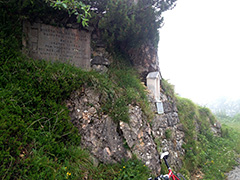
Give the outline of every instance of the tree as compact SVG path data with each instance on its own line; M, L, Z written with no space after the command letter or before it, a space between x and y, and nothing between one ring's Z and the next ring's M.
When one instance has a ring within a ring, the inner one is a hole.
M95 8L98 14L102 18L99 18L98 26L102 33L104 39L108 44L111 48L115 48L120 49L124 51L129 48L139 46L145 42L149 41L156 47L158 43L159 38L159 34L158 30L163 22L162 13L163 12L174 7L176 0L139 0L137 4L133 3L133 0L106 0L104 3L100 0L93 0L91 6ZM88 3L90 3L86 0L84 0Z

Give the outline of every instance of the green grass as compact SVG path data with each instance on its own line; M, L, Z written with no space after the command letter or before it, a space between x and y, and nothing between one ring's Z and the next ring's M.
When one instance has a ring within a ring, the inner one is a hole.
M236 163L235 160L237 156L236 152L240 154L240 133L236 131L232 130L225 126L222 127L222 136L218 137L214 136L210 129L210 125L216 122L215 116L211 113L209 109L195 105L192 101L184 98L177 97L177 105L179 112L180 121L184 124L185 140L186 144L184 146L186 153L183 161L184 165L182 170L184 173L189 175L199 169L204 173L204 180L225 179L225 173L231 170ZM199 131L196 130L196 124L198 123Z

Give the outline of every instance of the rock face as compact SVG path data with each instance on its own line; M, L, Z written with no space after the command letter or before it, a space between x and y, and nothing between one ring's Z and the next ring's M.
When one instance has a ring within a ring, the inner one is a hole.
M100 161L106 163L115 163L123 158L130 158L131 154L124 148L123 144L124 140L118 131L118 124L114 123L109 116L97 113L100 108L99 99L99 95L92 90L88 89L83 92L76 91L72 94L71 99L66 103L70 111L71 120L76 127L78 127L79 131L81 135L81 145L89 150L94 157Z
M123 136L126 140L127 144L133 153L155 172L158 173L160 172L160 168L159 153L158 153L156 145L152 136L152 131L149 123L147 123L146 119L143 114L140 107L136 106L129 105L129 109L130 119L129 123L120 122L120 128L123 132Z
M216 136L220 137L222 133L221 128L221 124L218 122L217 122L212 125L211 126L211 130L214 134Z
M128 53L134 66L138 71L142 78L142 81L145 81L148 73L151 72L159 71L159 62L157 54L157 49L150 43L146 43L141 46L142 47L137 48L133 48L128 51Z
M81 135L81 146L89 150L93 157L97 165L99 161L105 163L113 163L120 162L123 158L127 159L131 158L133 154L143 161L155 174L159 174L161 168L160 165L160 152L168 150L170 153L169 163L176 168L181 167L181 161L175 158L184 154L184 150L182 148L184 134L182 131L181 124L179 124L179 120L174 101L169 102L168 96L163 95L161 97L167 112L161 115L156 114L153 120L150 124L139 106L129 104L129 114L130 118L129 123L123 122L114 122L108 115L100 113L100 96L99 92L95 92L91 89L86 89L84 90L74 92L66 103L70 111L71 122L78 128ZM155 106L152 102L152 107L155 113ZM166 137L167 132L171 134Z
M110 64L110 62L108 61L109 60L103 57L98 55L99 56L95 56L91 61L91 65L92 69L96 70L98 72L103 72L103 73L107 72L108 68L108 67Z

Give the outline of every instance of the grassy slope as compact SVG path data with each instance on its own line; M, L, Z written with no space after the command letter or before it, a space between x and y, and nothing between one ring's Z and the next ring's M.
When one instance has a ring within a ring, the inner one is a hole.
M135 77L130 75L133 86L126 85L125 89L121 89L118 83L112 83L109 75L103 75L93 72L85 72L71 66L59 63L52 63L27 59L20 54L14 54L6 52L1 62L0 87L1 108L0 112L1 122L1 134L0 138L1 150L0 154L1 164L0 174L6 179L63 179L67 178L77 179L82 178L87 172L89 179L94 179L102 177L104 179L113 179L114 177L121 176L118 172L121 166L120 164L113 166L100 165L97 169L89 159L88 153L79 148L80 137L69 120L68 111L62 102L75 90L84 86L89 86L96 89L109 96L103 103L102 110L104 111L108 109L110 114L118 120L123 120L127 121L127 103L133 99L139 103L143 102L144 97L140 95L143 91L142 87ZM131 172L137 171L139 166L143 173L139 173L138 176L147 177L148 171L140 162L133 160L128 170ZM131 96L131 92L139 92L130 98L126 97ZM129 77L129 72L125 70L126 77ZM116 98L116 90L118 90L118 98ZM125 83L120 80L118 76L119 83ZM122 112L121 115L113 112ZM123 175L127 173L122 171ZM7 53L10 56L6 57Z
M203 179L209 180L220 179L224 179L225 177L224 173L229 171L235 164L235 160L236 156L235 152L240 152L240 141L239 139L240 135L238 132L230 130L228 127L222 127L222 137L215 137L210 130L210 124L212 124L217 120L208 109L196 105L191 101L187 99L178 97L177 102L179 113L180 120L184 126L186 144L184 146L185 151L186 149L186 154L184 158L184 167L182 171L190 177L190 171L192 175L197 169L201 169L201 170L205 175ZM196 133L195 124L199 124L200 129L199 134L197 131Z

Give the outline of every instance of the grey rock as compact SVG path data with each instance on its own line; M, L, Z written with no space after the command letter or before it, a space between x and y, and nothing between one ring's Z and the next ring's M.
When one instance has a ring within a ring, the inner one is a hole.
M108 69L106 66L102 65L92 65L92 69L98 72L105 73L109 70Z
M109 60L101 56L95 56L91 61L91 65L100 65L109 66L110 64L110 62L108 61Z
M129 109L130 119L129 124L127 123L122 122L120 123L120 127L123 133L124 138L125 138L128 145L131 149L133 153L147 165L151 169L156 173L160 173L160 167L159 156L155 143L151 134L151 129L149 124L145 121L140 107L136 106L129 105Z
M148 121L141 108L137 105L129 105L129 123L123 122L116 123L107 115L101 114L100 106L102 97L105 96L89 88L84 89L73 92L70 98L66 103L70 113L71 120L78 129L81 136L81 146L89 150L91 154L94 163L96 166L99 162L108 163L114 163L119 162L123 159L129 159L134 154L148 166L152 170L154 174L160 174L160 152L167 150L171 153L170 164L178 170L183 165L179 157L185 153L182 148L184 136L183 128L180 123L177 112L170 108L169 113L161 114L162 115L156 114L151 121L151 125ZM172 133L171 139L164 139L166 129L170 129ZM153 109L155 107L153 99L149 98ZM125 149L124 144L128 146L130 149ZM165 99L167 102L167 98L163 96ZM157 148L157 144L161 146Z
M228 180L239 180L240 178L240 165L239 166L236 166L233 170L228 173L226 173L227 179ZM238 158L237 162L240 164L240 158L239 160Z

